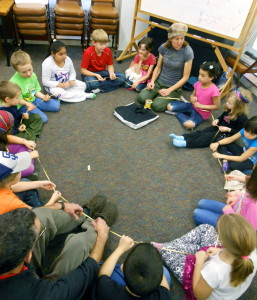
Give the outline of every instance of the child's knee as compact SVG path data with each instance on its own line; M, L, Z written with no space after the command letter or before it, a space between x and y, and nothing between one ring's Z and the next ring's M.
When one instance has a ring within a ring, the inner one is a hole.
M167 110L172 111L173 109L172 105L169 103L167 106Z
M190 129L194 128L195 127L195 123L191 121L185 121L187 122L183 122L185 123L183 124L185 128Z

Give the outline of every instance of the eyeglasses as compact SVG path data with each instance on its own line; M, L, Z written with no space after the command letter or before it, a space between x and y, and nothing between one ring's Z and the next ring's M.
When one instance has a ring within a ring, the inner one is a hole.
M45 232L46 231L46 227L43 225L42 224L43 228L41 232L40 232L33 245L33 249L34 248L39 240Z

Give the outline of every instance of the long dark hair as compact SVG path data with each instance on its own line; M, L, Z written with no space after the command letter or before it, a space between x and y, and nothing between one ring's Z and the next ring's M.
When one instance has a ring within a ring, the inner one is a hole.
M247 192L250 194L251 198L257 201L257 167L256 164L251 175L249 179L247 180L246 185L245 187Z

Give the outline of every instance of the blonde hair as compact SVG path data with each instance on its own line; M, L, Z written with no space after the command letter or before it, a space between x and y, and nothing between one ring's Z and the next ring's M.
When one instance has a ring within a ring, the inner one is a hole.
M21 50L19 50L15 52L11 55L10 61L14 69L17 71L17 66L21 65L22 66L26 65L27 64L32 64L32 62L31 58L29 54Z
M0 188L4 188L11 182L12 182L19 173L13 173L9 175L0 181Z
M98 29L94 30L91 36L92 40L95 42L103 43L107 43L109 40L108 41L108 36L106 32L102 29Z
M8 81L1 81L0 84L0 100L5 102L5 99L6 97L13 98L20 92L21 94L21 88L15 83Z
M256 246L256 233L252 225L243 217L239 214L228 214L221 216L218 222L218 234L223 246L229 253L233 255L234 260L231 266L232 268L230 275L230 284L232 287L236 287L243 283L248 276L253 273L254 267L252 260L249 258L245 258L248 256L255 250Z
M249 104L252 100L252 95L250 91L244 88L240 87L238 90L243 97L247 99L249 103L243 102L236 93L235 91L231 91L227 96L226 99L231 98L229 97L233 98L234 102L234 107L231 111L230 114L230 118L231 120L235 120L238 116L243 114L247 116L248 114L248 106ZM228 111L228 109L225 103L224 108L225 109L223 110Z

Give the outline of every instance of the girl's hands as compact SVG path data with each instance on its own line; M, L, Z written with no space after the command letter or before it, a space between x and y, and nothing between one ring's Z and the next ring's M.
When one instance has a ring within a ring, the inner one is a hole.
M210 148L213 152L216 151L219 146L219 145L216 141L215 143L211 143L210 146Z
M219 131L222 132L231 132L231 128L224 126L219 126Z
M215 119L212 123L212 126L217 126L218 122L219 124L219 119Z
M206 252L209 257L213 256L220 252L221 249L219 248L213 247L209 247Z
M212 156L215 158L219 159L223 158L223 155L217 152L213 152L215 153L212 153Z

